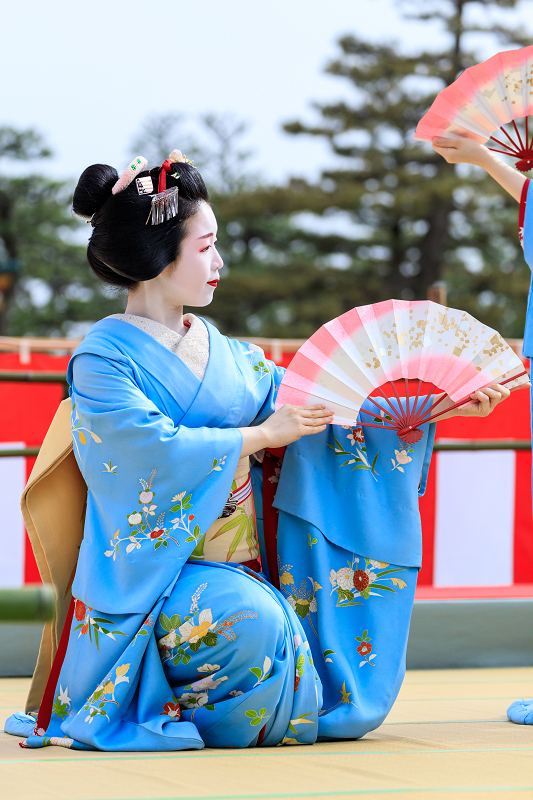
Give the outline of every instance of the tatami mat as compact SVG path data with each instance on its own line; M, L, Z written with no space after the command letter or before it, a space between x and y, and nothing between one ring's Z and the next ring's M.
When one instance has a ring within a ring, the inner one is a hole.
M29 752L18 747L18 739L0 733L0 800L172 800L290 800L294 798L343 799L393 797L399 800L440 800L444 798L533 798L533 727L513 725L506 720L505 709L516 698L533 696L533 668L500 669L409 672L397 702L384 726L360 740L319 744L312 747L290 747L239 751L205 750L200 752L124 754L70 751L60 748L47 748ZM0 679L0 720L23 705L28 679Z

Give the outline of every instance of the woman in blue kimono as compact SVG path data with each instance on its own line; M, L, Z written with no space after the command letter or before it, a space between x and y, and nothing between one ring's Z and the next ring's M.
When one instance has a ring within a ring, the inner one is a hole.
M533 198L529 198L531 181L514 168L505 163L485 146L474 140L467 138L452 139L444 137L436 137L433 141L433 148L449 163L468 163L481 167L509 193L519 204L518 236L528 265L533 271ZM521 724L533 724L533 699L514 701L507 711L510 721ZM529 289L523 345L523 356L529 359L533 359L533 280ZM533 406L533 387L532 389L532 408Z
M126 312L96 322L68 364L74 453L87 490L84 532L72 588L73 600L37 720L13 716L5 725L8 732L29 734L26 747L52 746L119 751L310 744L319 739L358 738L381 724L393 704L404 676L407 636L422 548L417 496L423 492L432 449L434 425L413 446L404 446L389 429L329 426L332 416L324 406L285 407L274 413L274 401L283 373L257 347L222 336L210 322L183 312L183 306L204 307L211 302L223 263L216 249L217 225L201 175L175 151L162 167L134 175L140 159L130 165L131 182L103 164L85 170L74 193L73 211L90 220L93 230L88 249L89 265L104 282L129 289ZM495 388L476 394L465 413L486 414L509 392ZM282 462L275 449L288 446ZM270 529L277 524L277 549Z

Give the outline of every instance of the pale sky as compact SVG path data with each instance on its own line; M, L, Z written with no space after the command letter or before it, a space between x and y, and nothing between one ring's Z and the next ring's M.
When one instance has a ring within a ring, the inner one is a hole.
M338 51L336 41L341 34L353 32L373 40L395 39L406 49L422 45L437 47L445 40L436 25L401 21L398 0L329 0L325 2L297 0L270 0L266 3L249 0L92 0L82 3L64 0L3 2L2 19L0 124L39 127L57 155L42 167L47 174L74 180L87 165L100 161L114 165L120 173L134 154L129 144L145 118L150 114L179 111L193 118L207 111L227 111L252 123L246 145L256 153L251 164L270 182L291 174L314 175L332 160L324 144L306 137L289 137L281 131L281 122L298 118L313 119L311 101L350 97L349 87L342 80L323 75L323 67ZM514 18L533 30L532 6L526 1Z

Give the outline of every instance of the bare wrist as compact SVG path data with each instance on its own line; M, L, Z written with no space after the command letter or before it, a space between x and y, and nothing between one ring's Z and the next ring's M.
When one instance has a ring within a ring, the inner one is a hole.
M484 146L479 152L478 157L473 164L482 168L489 172L491 167L494 163L499 161L490 150L489 150Z

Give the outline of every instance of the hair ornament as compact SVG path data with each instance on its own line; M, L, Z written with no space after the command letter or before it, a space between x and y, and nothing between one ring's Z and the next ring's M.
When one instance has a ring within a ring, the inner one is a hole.
M150 212L146 224L150 221L152 225L158 225L178 215L178 198L179 192L178 187L172 187L167 189L166 182L167 174L172 171L172 164L170 159L166 159L160 167L158 182L158 191L152 198Z
M161 165L159 173L157 194L152 197L151 208L146 224L158 225L177 216L179 208L179 190L177 186L167 188L167 174L172 173L172 177L176 179L180 178L179 173L173 173L174 166L175 162L192 164L192 161L182 154L180 150L174 149L170 155ZM137 180L139 194L144 193L138 184L147 179L142 178Z
M136 179L136 184L139 196L140 195L152 194L154 190L153 181L151 175L147 175Z
M169 161L174 162L187 163L192 165L193 161L185 156L180 150L174 149L170 155L168 159Z
M150 213L146 225L150 221L152 225L157 225L176 217L178 213L178 205L179 192L178 187L171 187L153 196L152 200Z
M115 195L127 188L136 176L137 175L144 171L148 163L144 157L138 156L131 162L112 188L112 194Z

